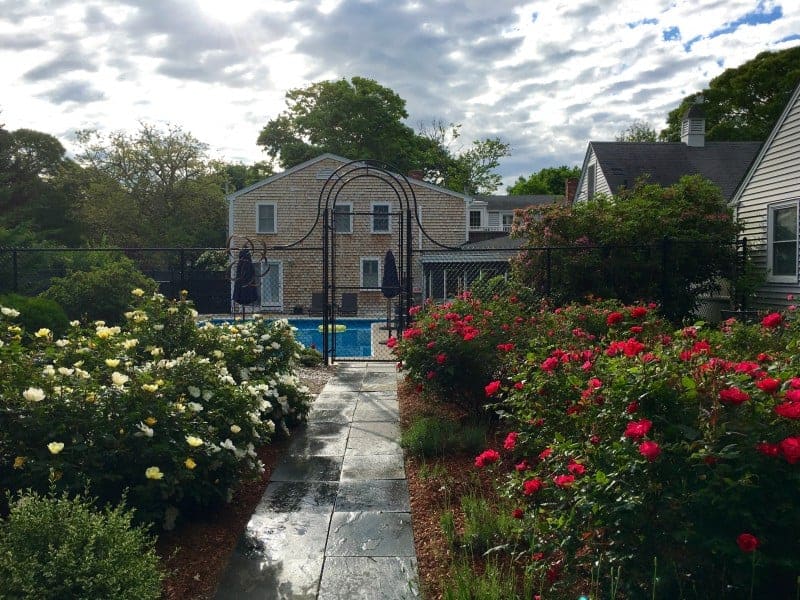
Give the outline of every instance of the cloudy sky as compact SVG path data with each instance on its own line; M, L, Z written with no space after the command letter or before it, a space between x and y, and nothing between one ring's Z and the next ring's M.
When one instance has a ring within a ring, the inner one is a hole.
M3 82L0 119L8 129L31 128L54 134L70 149L75 129L135 130L138 122L179 125L210 146L211 155L230 161L251 162L265 158L255 141L262 126L283 111L285 91L321 80L365 75L392 89L407 101L408 124L416 128L435 119L463 124L463 140L497 136L511 144L512 154L500 166L506 185L545 166L580 164L588 139L608 140L635 119L647 120L660 131L668 112L686 95L699 90L726 68L737 66L765 50L777 50L800 44L800 0L491 0L0 0L0 72Z

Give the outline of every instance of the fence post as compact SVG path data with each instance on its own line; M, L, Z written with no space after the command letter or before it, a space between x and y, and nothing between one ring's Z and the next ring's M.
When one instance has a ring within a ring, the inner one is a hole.
M12 251L12 262L13 284L13 289L14 293L18 293L18 253L15 247Z
M545 295L549 297L551 292L552 276L552 263L551 248L548 246L546 249L546 272L545 291Z
M748 251L747 238L743 237L741 241L742 250L741 253L741 257L739 261L739 276L744 276L747 268L747 253ZM743 291L740 298L740 311L747 311L747 294Z
M674 316L671 312L671 305L668 309L667 305L669 300L669 281L668 272L669 256L671 249L671 240L668 236L664 236L661 241L661 267L660 282L662 305L662 309L666 315L670 318Z

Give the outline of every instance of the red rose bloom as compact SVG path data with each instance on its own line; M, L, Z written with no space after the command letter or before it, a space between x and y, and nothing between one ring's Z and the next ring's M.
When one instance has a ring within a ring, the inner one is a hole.
M441 365L445 363L447 359L447 355L444 353L439 353L436 358L437 364Z
M552 449L548 447L547 446L538 456L539 460L544 460L548 458L552 453Z
M626 413L628 414L632 414L638 410L638 402L636 401L631 401L626 408Z
M522 519L524 515L524 511L520 508L517 508L512 511L512 517L516 519Z
M541 364L540 369L545 372L551 372L557 367L559 363L559 358L552 356L544 360Z
M488 449L476 457L475 462L475 467L481 468L489 464L497 462L500 458L500 454L496 451L492 449Z
M543 486L541 479L535 478L523 482L523 495L529 496L534 494L541 490Z
M586 472L586 467L582 464L578 463L574 461L570 461L570 463L567 467L569 472L576 476L583 476Z
M773 444L765 442L759 442L756 446L756 450L760 453L766 456L773 457L777 457L780 452L780 448L777 444Z
M397 340L395 337L391 337L387 340L386 344L388 348L394 348L397 344Z
M515 470L518 472L522 472L528 469L528 464L526 460L524 460L519 463L515 465Z
M412 339L422 334L422 330L417 328L411 328L404 330L402 335L404 339Z
M661 452L659 445L653 441L646 441L639 445L638 451L651 462L652 462L658 457Z
M648 312L646 308L640 306L636 306L631 309L631 317L636 318L641 318L645 316Z
M788 389L785 394L786 400L793 402L800 402L800 390L796 389Z
M607 317L606 322L608 326L612 326L620 322L624 319L624 315L621 313L616 311L610 313Z
M643 327L641 326L631 326L630 329L631 332L635 334L638 334L643 332Z
M433 379L435 377L436 373L433 371L428 371L426 374L426 378L429 380Z
M571 475L558 475L553 478L554 483L559 487L563 488L571 486L575 480L575 476Z
M638 421L632 421L627 424L624 436L633 439L639 439L645 436L650 430L652 426L652 422L647 419L642 419Z
M756 537L749 533L742 533L737 537L736 542L741 551L746 553L750 553L756 550L759 544L759 541Z
M435 341L431 341L426 344L426 348L428 349L432 349L435 347L436 343Z
M504 442L504 450L510 451L514 449L516 445L518 436L518 432L510 432L507 436Z
M776 328L782 324L782 317L780 313L773 312L767 315L762 319L761 323L763 327L768 328Z
M721 402L735 405L739 405L750 399L749 395L745 392L735 387L724 389L719 392L719 397Z
M501 382L497 380L491 382L485 386L485 392L487 397L491 397L497 393L501 386Z
M517 390L521 390L524 388L524 384L521 382L516 382L513 387Z
M791 419L800 419L800 403L796 402L786 402L776 406L774 409L776 414L783 417Z
M788 437L779 443L779 447L782 454L789 464L794 464L800 460L800 437Z
M761 379L756 382L756 387L765 392L771 394L778 390L780 388L781 382L780 380L774 378L766 377Z

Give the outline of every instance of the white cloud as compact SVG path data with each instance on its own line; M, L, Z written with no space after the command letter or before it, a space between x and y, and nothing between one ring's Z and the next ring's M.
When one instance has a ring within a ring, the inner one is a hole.
M77 128L134 129L139 121L178 124L208 144L221 159L251 161L264 158L255 141L262 126L284 109L284 92L323 78L369 76L406 98L410 126L437 119L463 123L462 140L496 135L511 143L513 154L500 167L507 183L547 165L579 164L589 139L608 139L635 119L644 119L658 129L664 126L667 112L685 96L705 87L710 79L764 51L796 45L798 40L778 42L800 31L800 14L778 0L586 0L535 2L465 0L374 2L363 0L328 0L318 3L283 0L164 0L160 2L51 0L0 0L0 62L6 84L0 106L7 128L28 127L66 136ZM746 15L772 15L755 25L742 21Z

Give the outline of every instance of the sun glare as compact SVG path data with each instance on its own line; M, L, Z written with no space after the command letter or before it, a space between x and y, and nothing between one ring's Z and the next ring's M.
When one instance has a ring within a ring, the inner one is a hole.
M195 0L196 5L201 12L211 19L223 23L238 23L244 21L248 18L255 12L266 7L272 3L266 3L260 0Z

